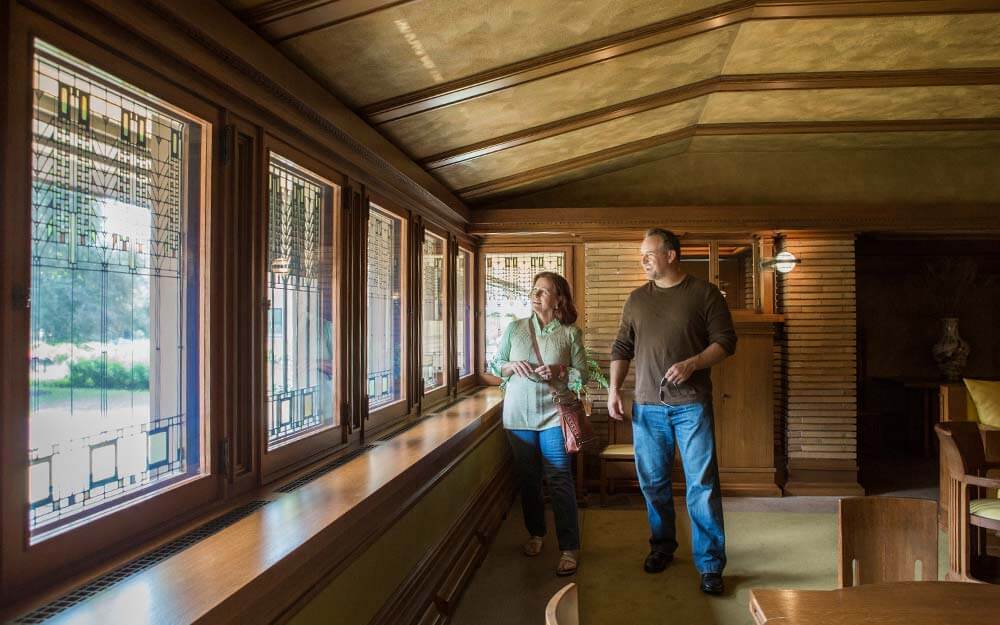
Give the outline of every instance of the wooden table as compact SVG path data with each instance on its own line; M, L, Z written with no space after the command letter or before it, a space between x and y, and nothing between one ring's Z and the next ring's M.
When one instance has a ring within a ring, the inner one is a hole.
M895 583L866 585L827 591L760 589L751 590L749 608L757 625L997 625L1000 621L1000 586L957 582L899 582Z

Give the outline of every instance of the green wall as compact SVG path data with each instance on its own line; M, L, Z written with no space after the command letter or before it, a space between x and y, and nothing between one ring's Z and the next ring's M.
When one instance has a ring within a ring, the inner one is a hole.
M507 453L507 443L502 429L498 428L473 450L392 527L289 621L294 625L359 625L369 622L424 556L440 542L473 495L492 478Z

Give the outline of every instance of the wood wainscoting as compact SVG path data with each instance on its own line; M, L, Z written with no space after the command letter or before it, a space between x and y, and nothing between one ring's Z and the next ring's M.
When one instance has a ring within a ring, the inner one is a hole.
M443 625L449 621L466 586L485 557L492 542L515 497L516 480L510 456L491 478L470 500L443 539L425 556L371 621L372 625Z

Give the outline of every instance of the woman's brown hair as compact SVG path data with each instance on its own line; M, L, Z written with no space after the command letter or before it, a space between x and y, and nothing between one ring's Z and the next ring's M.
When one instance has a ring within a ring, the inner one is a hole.
M555 289L556 301L556 307L554 311L554 315L563 325L570 325L574 324L578 317L569 283L564 277L557 273L548 271L537 273L534 278L532 285L536 284L539 279L545 278L551 281Z

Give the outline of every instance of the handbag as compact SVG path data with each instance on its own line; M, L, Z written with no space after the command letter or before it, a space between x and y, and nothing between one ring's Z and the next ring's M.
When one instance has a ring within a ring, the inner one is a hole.
M565 449L567 453L571 454L590 449L597 445L598 439L587 416L582 401L572 392L568 398L560 393L550 379L547 384L553 389L552 397L560 417ZM538 344L533 321L529 319L529 326L531 334L534 352L540 364L545 365Z

